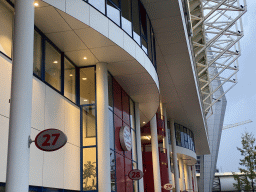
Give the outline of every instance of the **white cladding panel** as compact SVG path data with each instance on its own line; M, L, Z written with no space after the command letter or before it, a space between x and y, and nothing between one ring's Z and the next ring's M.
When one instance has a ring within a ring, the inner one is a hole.
M78 107L62 96L54 90L36 78L34 76L33 83L32 114L32 118L31 139L34 140L37 134L42 130L50 128L56 128L62 130L67 136L68 142L64 147L57 151L53 152L44 152L37 149L34 143L31 144L30 151L30 176L29 184L31 185L58 188L63 188L75 190L80 190L80 109ZM11 64L0 56L0 64L1 68L0 73L0 79L2 83L0 85L0 125L1 131L0 138L1 142L0 153L0 182L6 182L7 147L8 145L9 113L10 104L9 103L11 84Z
M1 66L0 75L0 110L0 114L4 116L9 117L10 107L9 98L10 100L11 84L11 70L12 70L10 62L6 60L3 56L0 55L0 68Z
M30 165L29 180L29 184L32 185L42 186L43 170L43 160L44 152L40 150L36 147L34 143L33 142L30 146ZM37 130L33 128L31 130L31 137L33 140L40 131ZM43 117L42 119L44 119Z
M1 143L0 152L0 171L0 182L6 182L6 172L7 154L7 149L8 139L8 135L9 119L0 115L0 127L1 131L0 138ZM1 111L3 109L1 108L0 108ZM2 85L1 83L0 86Z

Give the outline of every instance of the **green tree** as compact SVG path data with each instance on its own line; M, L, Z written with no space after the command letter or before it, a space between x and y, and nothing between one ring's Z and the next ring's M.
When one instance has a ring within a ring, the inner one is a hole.
M242 148L237 147L243 157L244 158L240 159L240 163L239 164L243 167L239 169L242 174L240 176L233 174L235 179L236 183L233 184L236 189L240 191L240 190L251 191L255 192L255 185L256 173L255 175L256 167L256 152L255 139L253 134L251 133L245 132L242 136L242 142L241 140L242 146Z

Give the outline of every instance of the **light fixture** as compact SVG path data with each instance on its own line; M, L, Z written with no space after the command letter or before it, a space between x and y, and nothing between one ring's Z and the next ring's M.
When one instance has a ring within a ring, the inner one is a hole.
M71 77L74 75L72 74L68 75Z
M146 122L143 122L144 125Z
M34 6L37 7L39 6L38 2L34 2Z
M85 100L85 102L89 100L85 99L84 102Z
M87 78L82 78L82 80L87 80Z
M55 64L59 62L57 61L52 62L55 63Z
M150 136L146 136L146 137L149 141L151 139Z
M82 59L87 60L87 57L85 57Z

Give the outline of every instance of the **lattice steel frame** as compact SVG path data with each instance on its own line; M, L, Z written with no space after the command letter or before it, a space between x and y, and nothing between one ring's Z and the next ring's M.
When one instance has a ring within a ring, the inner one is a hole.
M239 70L239 66L238 59L241 54L239 41L244 35L241 17L247 10L246 0L243 0L243 5L240 4L239 0L189 0L189 6L193 35L192 40L195 56L200 88L203 100L205 114L207 119L212 113L212 106L217 102L231 89L237 84L237 77L236 75ZM220 87L224 87L224 93L217 98L214 98L213 95ZM213 89L211 85L215 80L219 80L220 84Z

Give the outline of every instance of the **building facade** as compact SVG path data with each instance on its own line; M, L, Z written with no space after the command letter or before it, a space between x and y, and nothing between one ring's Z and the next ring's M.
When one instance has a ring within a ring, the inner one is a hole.
M189 14L189 2L182 0L171 1L167 0L51 0L38 1L28 0L19 1L9 0L0 0L0 122L1 131L0 140L0 191L45 191L132 192L198 191L195 166L198 156L210 154L209 135L204 102L197 73L197 68L192 40L191 18ZM33 142L28 145L28 136L33 141L38 133L49 128L59 129L66 134L68 141L64 147L54 152L40 151ZM129 173L135 169L141 170L144 175L140 180L130 180ZM123 145L124 130L126 130L132 148ZM166 184L172 184L172 189L165 189Z

